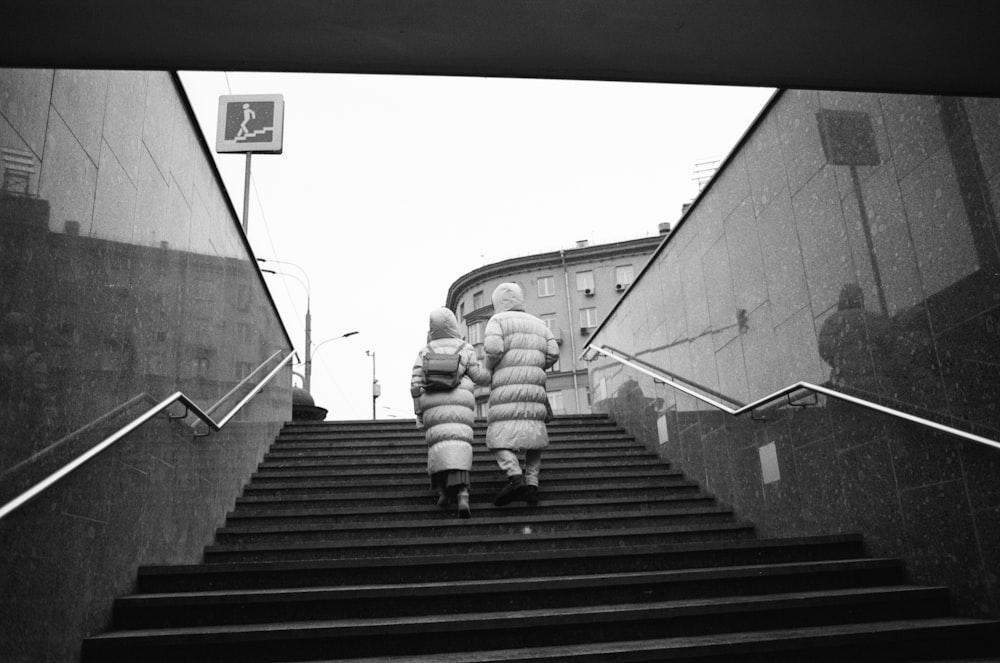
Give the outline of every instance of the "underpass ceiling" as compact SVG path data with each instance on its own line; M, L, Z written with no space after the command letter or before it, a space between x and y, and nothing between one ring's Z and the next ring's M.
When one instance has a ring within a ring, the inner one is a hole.
M885 0L462 0L102 0L32 0L8 4L3 13L0 66L271 71L481 76L716 84L1000 96L1000 77L996 70L1000 29L995 1Z

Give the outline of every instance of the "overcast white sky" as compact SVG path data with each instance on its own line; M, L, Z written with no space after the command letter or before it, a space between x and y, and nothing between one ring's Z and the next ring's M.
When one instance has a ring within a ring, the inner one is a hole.
M314 353L312 393L317 404L329 409L328 419L371 419L372 357L383 392L376 405L377 418L412 417L409 380L413 357L424 342L429 310L444 304L449 285L471 269L508 258L572 247L580 239L596 244L654 235L660 222L677 222L682 204L695 196L694 163L727 155L772 93L773 89L500 79L218 72L184 72L180 75L209 145L214 148L219 95L232 94L284 94L284 154L253 156L248 238L257 256L296 264L271 266L300 278L265 275L299 355L304 356L305 270L311 287L313 345L356 329L358 335L328 342ZM236 211L242 214L245 156L217 153L215 158Z

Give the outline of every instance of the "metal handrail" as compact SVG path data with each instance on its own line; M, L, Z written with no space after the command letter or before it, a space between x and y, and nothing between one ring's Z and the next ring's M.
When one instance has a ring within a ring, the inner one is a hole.
M184 406L187 412L193 414L215 432L220 430L254 397L260 392L295 355L292 351L246 396L218 422L214 420L185 394L179 391L173 393L78 457L22 493L17 497L0 507L0 519L27 503L66 476L107 449L134 430L174 404L179 403ZM237 388L280 353L280 350L266 360L236 387ZM234 388L222 400L233 394ZM196 438L207 435L195 433ZM219 405L220 401L212 409Z
M51 454L69 441L76 438L97 427L125 411L133 408L143 401L154 404L157 402L148 393L144 392L135 396L95 419L91 421L53 443L44 449L15 464L4 472L0 479L16 474L20 470L38 462L46 456Z
M744 403L738 400L686 378L674 372L667 370L629 354L608 345L602 345L604 349L611 352L626 356L632 361L645 366L650 369L657 371L677 381L699 390L699 393L704 394L728 401L738 407L742 407ZM661 380L658 377L654 379Z
M271 356L266 359L246 376L228 392L223 396L214 404L204 412L210 415L235 393L240 389L265 367L267 364L280 355L281 351L279 350L274 352Z
M667 383L672 387L728 414L736 416L758 409L771 402L801 390L808 390L870 409L907 421L918 424L1000 450L1000 442L884 406L825 387L804 381L794 383L758 400L734 409L705 396L678 382L658 369L655 371L634 362L635 358L620 351L616 353L605 346L589 345L579 357L583 360L589 350L593 350L649 376Z

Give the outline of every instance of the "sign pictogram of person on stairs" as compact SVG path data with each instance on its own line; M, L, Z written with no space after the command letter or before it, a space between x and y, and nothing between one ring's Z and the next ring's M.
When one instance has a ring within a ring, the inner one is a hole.
M280 153L283 118L283 101L281 95L241 95L220 97L217 140L217 152L253 152Z
M255 131L252 135L248 129L248 125L250 121L256 118L256 112L251 107L250 103L245 103L242 105L243 111L243 120L235 137L237 141L248 136L257 135Z
M273 139L274 123L274 109L275 103L271 101L262 101L258 102L227 103L225 139L237 142L269 142Z

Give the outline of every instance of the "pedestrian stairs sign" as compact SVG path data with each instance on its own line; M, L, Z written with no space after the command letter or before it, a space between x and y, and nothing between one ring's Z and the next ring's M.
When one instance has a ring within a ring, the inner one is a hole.
M283 95L226 95L219 98L216 151L220 153L257 153L280 154L282 150L283 126Z

